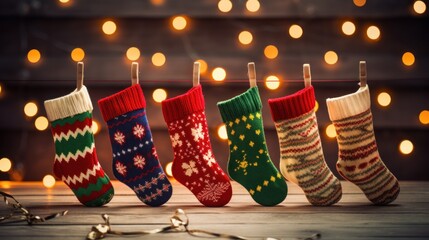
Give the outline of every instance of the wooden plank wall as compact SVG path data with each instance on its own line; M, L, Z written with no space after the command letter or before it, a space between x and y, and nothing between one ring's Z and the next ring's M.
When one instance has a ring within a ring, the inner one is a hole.
M35 101L40 107L39 115L44 115L43 101L73 91L76 65L70 57L71 50L78 46L85 50L85 83L89 88L95 108L94 113L95 119L103 123L96 101L129 85L130 61L125 58L125 51L132 46L138 47L143 55L140 59L140 77L148 102L148 116L164 164L172 159L171 148L159 104L151 100L152 91L159 87L166 88L169 97L181 94L191 86L192 62L201 58L208 62L209 72L202 74L202 79L212 140L218 160L224 168L228 159L226 143L216 137L216 128L221 122L215 103L243 92L248 86L246 78L246 64L250 61L256 62L258 80L264 105L263 114L269 146L273 160L277 163L279 155L277 139L266 100L292 93L302 87L302 63L310 63L320 109L317 114L328 165L333 168L336 160L336 141L325 137L324 130L329 123L325 102L326 98L351 93L357 89L358 60L367 60L376 133L383 159L401 179L429 179L429 165L425 158L425 149L429 142L429 128L418 121L418 114L429 107L429 49L428 14L417 15L412 12L413 1L368 0L364 7L356 7L351 0L325 0L261 1L261 8L256 14L245 11L245 1L233 1L233 10L228 13L220 13L214 0L149 1L127 0L120 3L112 0L73 0L65 6L56 1L20 0L5 0L0 2L0 84L2 88L0 95L0 157L7 156L25 171L24 180L38 180L49 172L53 153L53 145L49 131L39 132L34 129L33 118L25 118L22 109L27 101ZM102 164L110 171L110 147L105 126L96 138L98 147L104 150ZM171 30L171 18L176 15L187 15L189 26L183 33ZM280 88L274 91L266 90L262 79L271 74L279 76L282 81ZM411 139L416 147L412 155L402 156L396 148L402 139ZM227 80L222 83L213 83L209 71L218 66L227 70ZM376 105L377 93L388 91L392 97L392 105L386 109ZM108 19L114 20L119 28L113 36L107 36L101 32L101 24ZM365 36L366 27L376 24L381 30L381 39L372 42ZM248 30L253 33L254 40L248 47L237 42L238 32ZM356 33L350 37L341 33L341 23L351 19L356 25ZM264 47L270 44L277 45L280 55L272 61L263 56ZM166 55L167 61L163 67L154 67L150 61L151 55L159 51ZM40 62L31 65L26 59L26 53L33 48L40 50L42 57ZM327 50L334 50L339 56L339 62L332 66L324 63L323 56ZM291 24L298 24L305 30L301 39L293 39L287 33ZM414 52L416 63L408 68L401 63L401 55L407 51ZM27 170L35 162L41 165L37 169ZM0 179L10 179L8 174L0 173Z

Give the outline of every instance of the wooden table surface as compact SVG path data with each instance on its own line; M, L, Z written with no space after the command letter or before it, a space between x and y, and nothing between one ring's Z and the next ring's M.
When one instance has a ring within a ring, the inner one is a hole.
M14 196L34 214L44 215L44 214L69 210L68 215L28 227L25 223L0 224L0 239L84 239L92 226L103 222L100 214L105 213L110 214L112 229L126 231L147 230L164 226L169 224L169 220L177 208L185 210L190 220L189 229L199 229L222 233L240 235L254 239L262 239L267 236L282 239L297 239L309 236L319 231L325 239L429 239L429 182L401 182L401 192L397 200L389 206L375 206L370 203L357 187L347 182L342 182L343 190L342 200L336 205L328 207L314 207L308 203L303 193L296 185L288 183L289 191L286 201L274 207L264 207L256 204L241 185L233 182L233 197L227 206L219 208L210 208L202 206L188 190L173 180L173 195L169 202L161 207L149 207L140 202L129 188L114 180L115 195L110 203L101 208L90 208L82 206L63 183L59 182L51 189L44 188L40 182L0 182L0 189ZM127 239L200 239L183 233L157 234L144 236L127 237ZM0 207L0 214L4 215L8 210L4 205ZM108 235L108 239L118 239L122 237Z

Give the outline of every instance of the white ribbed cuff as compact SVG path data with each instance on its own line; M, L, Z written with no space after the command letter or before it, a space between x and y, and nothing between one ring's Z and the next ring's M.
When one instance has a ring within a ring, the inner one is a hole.
M331 121L333 121L357 115L369 109L370 107L370 96L368 84L363 87L359 88L357 92L339 97L334 98L330 98L326 99L329 116Z
M60 119L68 117L85 112L94 110L93 108L89 94L86 87L82 85L82 88L78 91L76 90L67 95L58 98L47 100L44 103L48 118L50 122Z

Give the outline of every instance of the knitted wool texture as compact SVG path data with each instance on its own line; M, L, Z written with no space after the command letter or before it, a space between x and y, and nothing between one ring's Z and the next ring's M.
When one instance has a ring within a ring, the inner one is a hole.
M336 128L339 153L339 158L336 166L339 173L347 180L357 185L366 195L369 200L378 205L385 205L394 201L397 197L400 191L399 183L394 175L387 168L380 157L374 133L372 114L370 108L370 96L368 84L354 93L336 98L327 99L328 110L330 118Z
M133 190L138 198L144 203L150 206L160 206L167 202L170 198L172 194L172 187L160 164L155 147L153 143L152 135L147 118L145 109L146 105L145 99L140 85L136 84L108 97L101 99L98 103L104 119L107 122L113 154L113 170L115 177Z
M280 146L281 157L280 162L280 168L281 172L286 179L300 186L311 204L325 206L335 204L341 199L342 193L341 185L338 179L335 177L326 164L320 139L316 116L314 111L315 103L314 86L310 86L291 95L280 98L268 100L277 132Z
M109 178L104 172L98 161L92 129L92 104L87 90L84 85L80 90L76 90L68 95L54 99L48 100L44 103L48 118L51 123L53 137L55 145L54 176L66 183L76 196L81 203L87 206L101 206L109 202L112 198L114 194L114 190L110 182Z
M232 189L228 177L219 166L214 156L210 141L208 128L204 108L204 99L201 86L200 84L182 95L166 100L162 102L162 108L164 117L167 124L174 153L174 158L172 168L172 172L176 180L177 180L191 191L203 205L213 207L223 206L230 201L232 194Z
M254 87L241 94L231 99L218 103L218 107L226 127L229 141L228 141L230 152L228 164L228 172L230 177L245 187L256 202L265 206L271 206L279 204L286 198L287 192L287 186L285 181L279 172L273 164L270 158L266 144L261 111L262 106L257 86Z

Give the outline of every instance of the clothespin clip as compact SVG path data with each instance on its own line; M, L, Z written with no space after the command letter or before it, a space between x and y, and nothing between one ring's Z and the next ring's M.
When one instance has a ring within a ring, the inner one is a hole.
M359 73L360 87L365 87L367 83L367 76L366 61L360 61L359 64Z
M199 85L200 83L200 63L198 62L194 62L193 69L193 87L195 87Z
M132 62L131 69L131 79L132 85L139 84L139 66L138 62Z
M307 87L311 86L311 75L310 64L303 64L303 74L305 87Z
M248 76L250 84L250 87L256 87L257 85L256 80L256 76L255 63L253 62L249 62L248 65Z
M84 74L84 63L82 62L78 62L77 65L77 72L76 87L78 91L82 88L83 84Z

